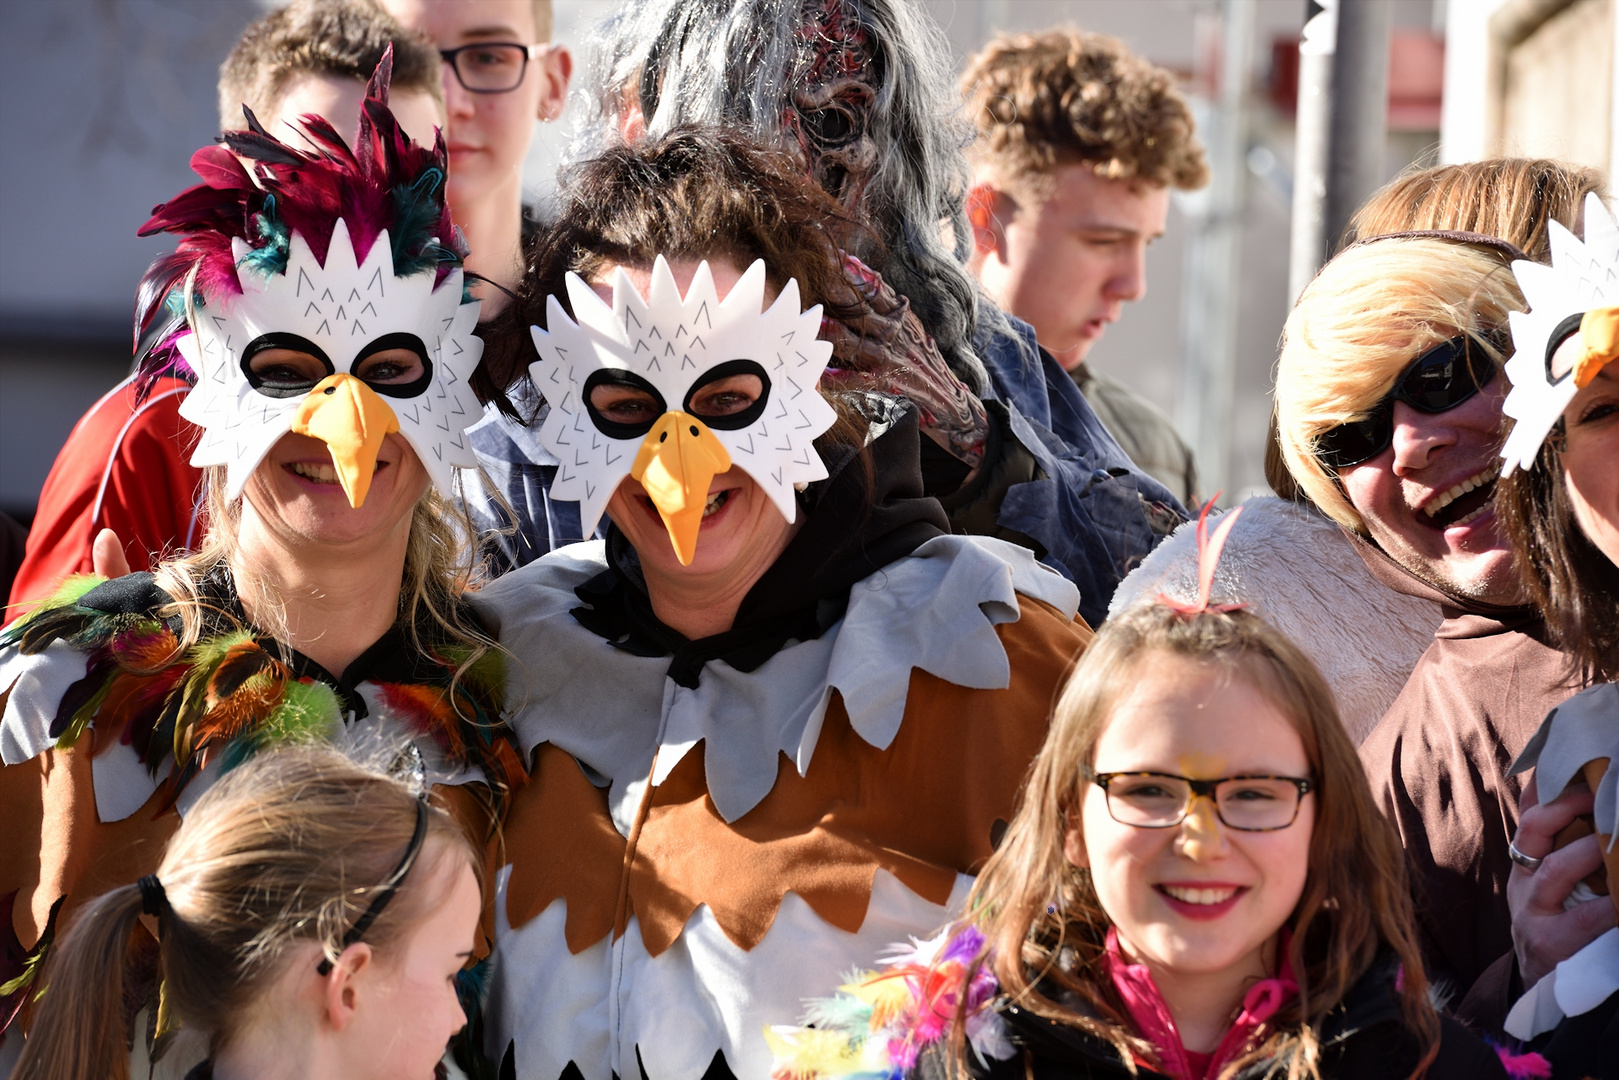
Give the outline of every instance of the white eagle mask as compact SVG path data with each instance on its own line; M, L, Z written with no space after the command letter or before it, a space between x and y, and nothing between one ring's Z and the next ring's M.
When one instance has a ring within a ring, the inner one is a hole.
M464 430L483 416L469 383L484 346L474 334L480 303L462 303L462 270L451 271L435 288L433 270L396 278L388 232L380 231L363 262L357 261L346 223L337 220L323 267L300 234L292 233L285 273L262 273L241 261L252 249L239 238L232 243L242 294L191 312L192 332L176 345L197 376L196 386L181 405L181 415L204 429L191 464L227 466L229 496L234 499L272 446L291 430L326 441L340 481L353 507L364 502L383 437L393 430L405 436L441 493L453 496L453 469L477 464ZM253 354L268 347L307 352L325 364L325 379L265 381L248 368ZM387 349L407 349L422 359L420 377L403 384L368 383L357 376L358 364Z
M1545 438L1573 398L1619 350L1619 226L1596 194L1587 194L1583 242L1558 222L1548 222L1551 266L1524 260L1513 262L1514 273L1530 311L1508 313L1515 352L1504 367L1512 386L1502 410L1516 421L1502 449L1504 476L1518 468L1533 469Z
M578 275L567 274L566 285L575 316L571 319L554 296L547 299L548 330L530 327L540 360L529 367L532 379L551 406L538 438L560 461L552 497L578 500L585 534L593 531L610 497L627 475L641 482L661 515L681 563L691 563L712 477L735 465L749 474L790 523L796 518L795 485L826 478L827 470L812 442L834 424L837 415L815 387L832 354L832 343L818 339L821 306L801 312L798 284L790 279L768 311L764 308L767 279L764 261L755 261L720 302L707 261L700 263L684 297L661 254L652 267L649 294L644 300L621 268L614 273L610 307ZM755 376L763 393L746 408L725 416L695 416L692 396L708 384L737 375ZM652 398L654 417L640 424L615 423L592 406L591 392L604 383L633 387Z

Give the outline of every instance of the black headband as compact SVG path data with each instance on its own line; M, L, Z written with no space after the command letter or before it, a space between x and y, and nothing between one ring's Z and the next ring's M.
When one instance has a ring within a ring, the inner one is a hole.
M1521 260L1530 261L1528 255L1511 243L1501 238L1464 230L1405 230L1360 238L1340 251L1333 259L1350 250L1384 240L1399 239L1436 239L1459 244L1485 248L1505 257L1508 262Z
M373 922L380 916L417 859L425 837L428 805L425 791L417 801L417 819L411 840L399 864L389 877L379 886L376 894L369 905L342 938L339 953L358 941ZM316 969L321 976L329 975L334 968L331 958L323 958Z

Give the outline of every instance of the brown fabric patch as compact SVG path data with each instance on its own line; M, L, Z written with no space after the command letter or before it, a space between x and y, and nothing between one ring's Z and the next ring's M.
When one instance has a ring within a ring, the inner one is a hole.
M621 886L626 841L616 830L609 815L606 790L594 788L572 756L548 743L537 746L530 781L512 800L504 827L505 848L513 867L507 887L507 919L513 928L521 927L560 898L567 899L566 942L575 955L612 932Z
M729 939L750 950L768 933L785 892L797 892L827 923L852 932L864 922L875 871L885 868L920 896L940 905L948 899L958 873L975 873L991 852L990 833L997 819L1010 820L1029 765L1043 742L1055 696L1070 665L1091 639L1089 628L1023 596L1021 619L996 628L1012 667L1007 690L970 690L917 670L911 676L904 721L888 750L874 748L853 731L841 699L834 694L806 776L780 754L776 786L753 810L731 825L719 816L706 792L703 746L695 747L643 801L632 844L620 837L607 814L606 794L593 788L568 756L550 745L540 747L530 799L515 805L507 826L514 854L522 852L509 884L508 917L515 928L560 896L568 901L567 945L575 953L607 936L628 861L627 913L636 915L647 952L656 957L674 942L698 905L707 904Z

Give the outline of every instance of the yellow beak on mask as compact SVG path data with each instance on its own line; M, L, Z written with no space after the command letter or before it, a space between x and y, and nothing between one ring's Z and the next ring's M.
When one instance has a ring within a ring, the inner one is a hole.
M379 450L386 434L399 432L398 419L389 405L366 383L346 373L337 373L326 377L314 387L301 404L291 426L292 432L313 437L327 444L341 485L353 508L359 508L364 502L374 475Z
M728 452L702 420L685 412L669 411L660 417L646 436L634 461L629 475L640 482L662 517L681 565L691 565L712 479L732 467Z

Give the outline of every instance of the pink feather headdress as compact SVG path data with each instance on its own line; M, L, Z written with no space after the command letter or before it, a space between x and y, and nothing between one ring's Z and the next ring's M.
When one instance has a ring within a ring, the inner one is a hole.
M446 146L440 132L430 150L411 141L387 106L393 59L390 45L367 86L354 150L325 118L311 114L300 118L310 150L294 148L269 134L244 104L248 130L222 132L217 143L198 150L189 163L203 182L158 205L137 235L171 232L184 236L175 250L155 260L142 279L137 296L134 331L139 390L143 395L157 378L169 374L195 378L174 344L189 331L183 314L188 277L195 305L217 304L242 293L231 243L240 238L255 249L242 260L270 273L284 270L291 233L299 233L323 266L337 220L345 221L357 257L363 260L379 235L386 229L393 249L395 275L402 276L436 265L435 286L463 262L466 252L445 200Z

